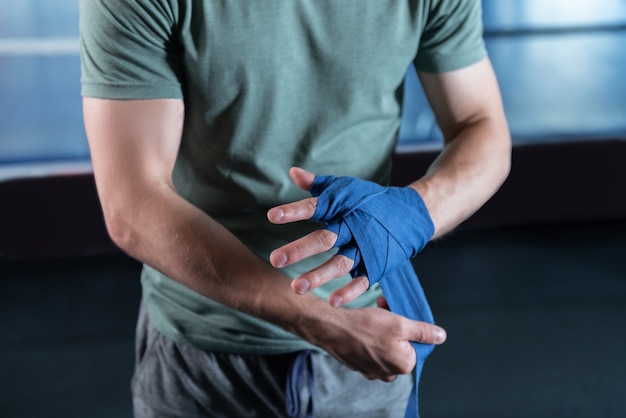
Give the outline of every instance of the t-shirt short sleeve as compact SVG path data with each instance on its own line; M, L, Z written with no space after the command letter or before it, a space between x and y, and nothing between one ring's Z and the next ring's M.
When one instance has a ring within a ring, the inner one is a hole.
M426 72L444 72L459 69L477 62L487 55L483 38L482 11L480 0L433 0L424 31L421 38L417 56L414 62L417 69Z
M182 98L181 70L178 55L180 54L175 33L175 10L167 0L145 2L141 1L111 0L80 0L81 91L83 96L112 99L137 99Z

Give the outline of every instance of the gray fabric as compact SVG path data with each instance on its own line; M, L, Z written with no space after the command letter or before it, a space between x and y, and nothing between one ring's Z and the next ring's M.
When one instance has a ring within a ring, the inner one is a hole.
M158 332L150 322L142 305L137 326L136 367L132 382L133 405L135 418L162 418L179 417L192 418L209 417L214 418L285 417L285 382L289 366L296 353L268 356L236 355L203 351L184 344L174 342ZM326 418L353 416L364 418L391 418L403 416L412 382L411 376L401 376L392 383L366 380L361 374L351 371L327 355L315 353L313 359L316 376L315 401L315 416ZM308 393L302 393L302 400L305 405L309 400Z

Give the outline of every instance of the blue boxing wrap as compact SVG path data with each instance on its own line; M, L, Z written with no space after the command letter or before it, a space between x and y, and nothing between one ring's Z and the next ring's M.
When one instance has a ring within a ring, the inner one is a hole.
M355 260L351 275L354 277L363 275L368 277L370 285L377 283L380 279L412 258L423 248L434 234L434 226L427 209L420 195L413 188L387 187L353 177L317 176L311 188L311 195L318 198L317 208L311 219L326 222L326 229L337 233L338 237L335 247L339 247L338 253Z
M410 319L432 323L434 319L422 288L410 261L428 242L434 233L434 226L424 202L418 192L412 188L386 187L353 177L317 176L311 189L311 194L318 199L317 207L312 219L326 222L326 228L339 236L334 246L339 248L338 253L355 260L351 275L355 277L364 275L368 277L370 285L379 282L391 310ZM416 353L415 384L409 398L405 414L405 418L415 418L419 415L418 402L418 384L424 362L435 346L411 342Z

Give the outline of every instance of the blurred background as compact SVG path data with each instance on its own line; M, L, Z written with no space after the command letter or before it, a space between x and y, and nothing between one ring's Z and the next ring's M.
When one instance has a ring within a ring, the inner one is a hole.
M499 193L457 231L427 247L414 261L439 324L447 328L450 340L436 350L427 363L421 385L422 415L431 417L626 417L626 102L626 0L483 0L485 33L489 53L499 79L514 145L512 173ZM131 417L129 382L133 365L133 333L140 293L137 262L120 253L108 239L98 204L81 116L77 1L64 0L0 0L0 417ZM426 168L441 147L441 137L412 70L407 73L404 115L394 168L394 183L404 184Z

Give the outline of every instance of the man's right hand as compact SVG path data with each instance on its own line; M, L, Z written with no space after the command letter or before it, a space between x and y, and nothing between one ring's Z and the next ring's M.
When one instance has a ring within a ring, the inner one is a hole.
M382 308L364 308L358 309L330 308L330 310L324 309L328 314L321 316L321 322L314 321L300 329L303 337L323 349L348 367L363 374L367 379L378 379L389 382L395 379L397 375L410 373L416 365L416 352L409 342L413 341L426 344L442 344L447 338L446 331L440 327L425 322L413 321Z

